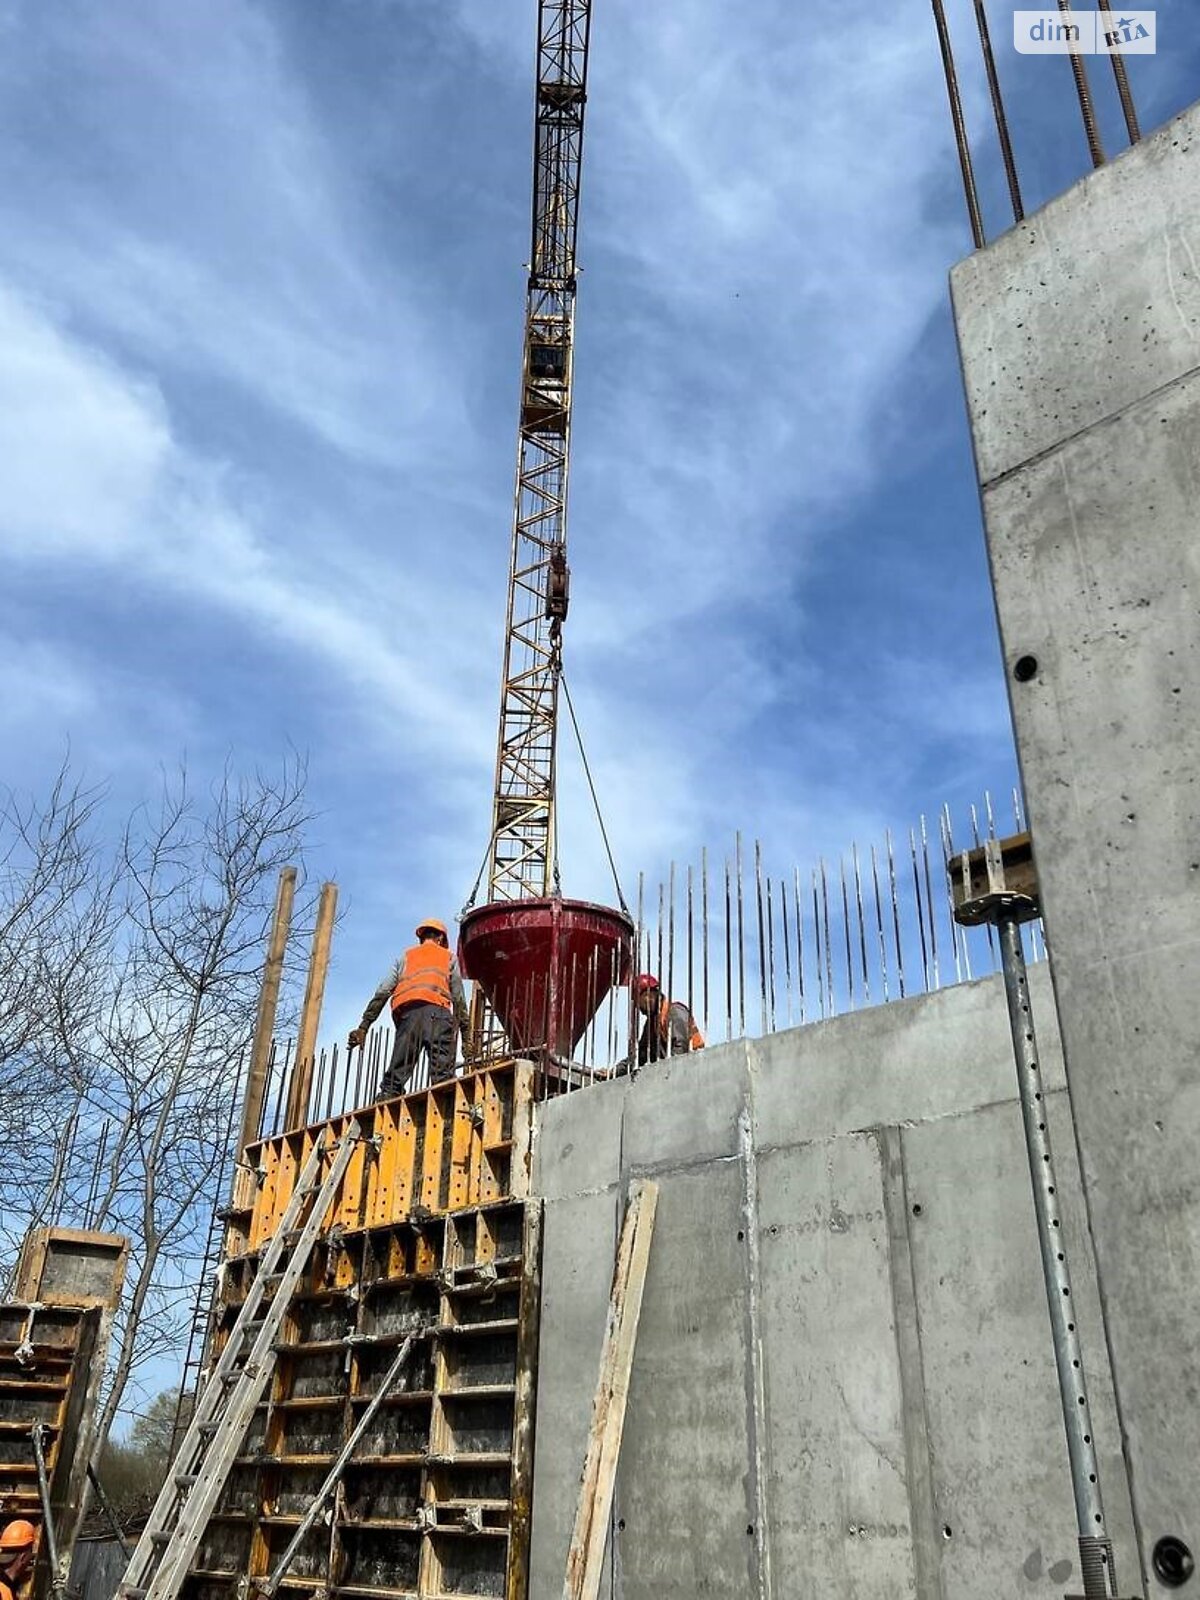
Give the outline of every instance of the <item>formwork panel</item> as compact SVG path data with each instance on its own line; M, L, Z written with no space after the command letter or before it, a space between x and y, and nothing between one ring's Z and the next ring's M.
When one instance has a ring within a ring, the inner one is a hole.
M268 1578L409 1334L417 1335L410 1359L363 1434L327 1511L303 1542L282 1590L319 1583L331 1594L370 1600L469 1595L521 1600L529 1516L514 1517L514 1503L527 1501L532 1439L517 1419L518 1394L528 1395L539 1305L529 1290L540 1242L537 1203L511 1202L389 1220L382 1226L346 1227L389 1194L403 1192L393 1167L384 1180L370 1170L404 1147L406 1115L414 1131L413 1159L444 1200L455 1191L455 1169L480 1172L488 1093L501 1100L481 1075L462 1093L453 1084L428 1096L381 1108L379 1147L363 1144L364 1161L356 1175L353 1163L308 1271L286 1309L269 1396L261 1402L184 1588L189 1600L228 1600L247 1579ZM262 1239L286 1199L279 1173L298 1170L307 1134L269 1142L262 1167L273 1183L246 1237ZM253 1278L258 1253L231 1258L224 1270L211 1351L220 1350Z

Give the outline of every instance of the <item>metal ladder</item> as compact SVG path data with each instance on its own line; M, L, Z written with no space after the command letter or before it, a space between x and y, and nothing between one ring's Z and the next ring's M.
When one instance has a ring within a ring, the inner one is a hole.
M362 1134L356 1119L346 1128L323 1180L321 1175L330 1136L328 1129L318 1132L277 1230L262 1258L232 1330L206 1386L116 1594L116 1600L175 1600L276 1362L277 1335L295 1287L305 1269L325 1216ZM310 1199L312 1204L301 1226L300 1217ZM263 1308L266 1291L273 1285L274 1292Z

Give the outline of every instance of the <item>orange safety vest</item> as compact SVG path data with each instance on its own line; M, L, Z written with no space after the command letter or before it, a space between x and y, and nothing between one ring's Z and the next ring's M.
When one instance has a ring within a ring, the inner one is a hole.
M673 1002L663 997L660 1002L659 1023L658 1022L660 1040L663 1050L669 1050L670 1042L670 1009ZM689 1010L686 1006L690 1031L689 1050L695 1051L705 1048L705 1040Z
M393 991L390 1003L393 1013L400 1007L416 1003L433 1004L448 1010L452 1009L450 978L452 955L450 950L430 940L407 950L404 959L404 972Z

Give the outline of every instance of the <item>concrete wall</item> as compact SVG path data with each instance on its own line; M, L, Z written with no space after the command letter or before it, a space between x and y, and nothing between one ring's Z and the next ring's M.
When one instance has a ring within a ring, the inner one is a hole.
M1200 1001L1200 108L1195 108L954 271L953 292L1014 721L1042 888L1070 1087L1145 1566L1157 1539L1178 1534L1200 1558ZM1031 678L1019 682L1011 670L1023 656L1037 661ZM1145 1572L1150 1592L1167 1593Z
M661 1194L618 1479L605 1596L629 1600L836 1595L837 1600L994 1600L995 1596L1060 1596L1079 1581L1067 1463L1002 987L992 979L648 1068L636 1083L600 1085L545 1106L536 1132L535 1189L546 1197L544 1280L533 1519L531 1600L559 1600L603 1335L619 1216L631 1177L654 1174ZM1084 1343L1114 1535L1128 1566L1132 1533L1088 1239L1077 1197L1077 1172L1047 973L1032 973Z

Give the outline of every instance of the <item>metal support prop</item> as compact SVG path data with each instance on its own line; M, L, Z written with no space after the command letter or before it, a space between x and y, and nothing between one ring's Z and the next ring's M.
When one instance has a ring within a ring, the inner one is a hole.
M1091 1416L1047 1118L1046 1094L1032 1014L1020 924L1029 914L1029 901L1002 908L996 917L1037 1226L1072 1479L1085 1600L1105 1600L1116 1593L1111 1544L1107 1536Z
M89 1481L123 1555L127 1561L133 1552L133 1547L127 1540L114 1508L93 1465L89 1462L87 1473Z
M1111 1543L1107 1535L1087 1388L1047 1116L1047 1094L1036 1040L1020 924L1040 916L1040 893L1030 834L1023 833L1001 841L992 836L974 850L957 855L947 863L955 920L964 925L991 924L997 929L1018 1081L1018 1089L1073 1488L1084 1600L1109 1600L1117 1594Z
M263 1596L273 1597L286 1577L299 1550L343 1476L348 1464L390 1392L397 1383L413 1349L418 1334L412 1332L406 1338L354 1430L334 1462L273 1571L267 1579L254 1581L254 1585Z
M37 1474L38 1488L46 1540L51 1589L53 1595L65 1595L67 1587L67 1578L60 1568L60 1559L53 1517L43 1441L47 1430L44 1424L38 1423L31 1428L32 1444Z

